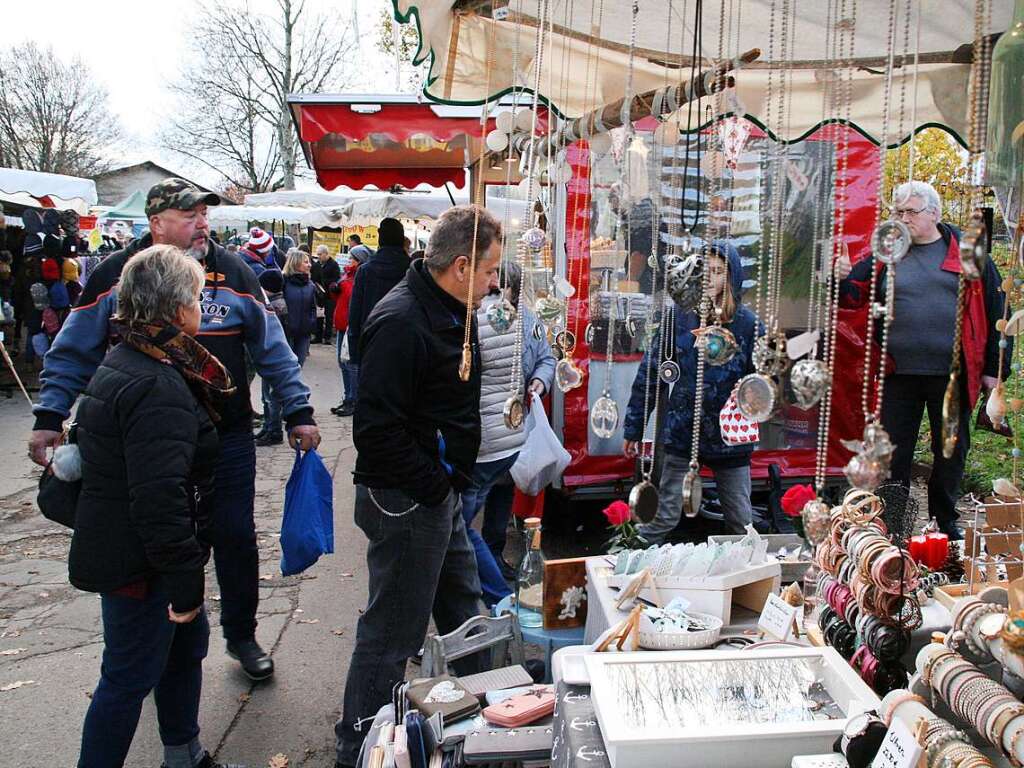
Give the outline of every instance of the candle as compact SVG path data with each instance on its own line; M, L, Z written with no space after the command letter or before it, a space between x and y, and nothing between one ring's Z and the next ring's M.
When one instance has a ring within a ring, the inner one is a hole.
M949 550L949 539L947 534L939 532L931 532L925 535L926 541L927 560L926 563L931 570L936 570L942 567L947 558Z
M928 566L927 554L928 550L928 543L926 534L921 534L910 538L909 543L909 552L912 558L919 564L923 564Z

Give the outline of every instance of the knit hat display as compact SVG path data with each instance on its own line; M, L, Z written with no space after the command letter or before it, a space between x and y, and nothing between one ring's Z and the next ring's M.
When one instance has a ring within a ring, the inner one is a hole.
M56 260L50 258L46 258L41 261L41 274L43 280L59 280L61 277L61 268Z
M75 236L79 233L80 225L80 218L78 213L73 210L69 209L61 211L59 215L60 221L60 225L66 236Z
M248 250L265 257L270 251L273 245L273 238L266 232L258 227L253 227L250 231L250 237L246 246Z
M79 277L80 272L78 263L73 259L64 259L62 266L62 279L71 282L77 282Z

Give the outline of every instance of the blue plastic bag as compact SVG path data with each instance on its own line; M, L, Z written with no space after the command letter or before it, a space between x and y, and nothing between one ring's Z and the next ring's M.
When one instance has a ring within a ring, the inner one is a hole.
M282 574L286 576L302 572L315 563L321 555L334 553L333 520L333 487L332 478L315 450L303 454L297 449L292 472L286 485L284 510L280 540L282 552L281 567Z

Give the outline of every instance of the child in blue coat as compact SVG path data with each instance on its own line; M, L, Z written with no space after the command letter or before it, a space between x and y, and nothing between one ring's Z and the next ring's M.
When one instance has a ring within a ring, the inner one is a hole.
M714 366L705 363L703 401L699 432L698 460L713 473L726 524L735 533L741 533L752 518L750 464L753 444L730 445L723 442L719 424L719 414L740 378L753 371L752 352L759 322L754 313L742 305L742 267L738 251L729 242L718 240L710 242L705 266L709 273L709 287L715 307L721 309L721 324L734 335L739 348L734 357L724 365ZM659 505L655 520L640 527L639 532L651 544L660 544L678 524L682 513L682 482L689 469L694 415L697 356L694 331L700 325L697 312L676 313L673 318L674 358L682 372L672 391L658 376L661 328L655 335L641 363L634 381L624 423L624 451L627 456L635 457L654 403L655 386L661 387L661 401L668 397L661 447L664 457L659 487Z

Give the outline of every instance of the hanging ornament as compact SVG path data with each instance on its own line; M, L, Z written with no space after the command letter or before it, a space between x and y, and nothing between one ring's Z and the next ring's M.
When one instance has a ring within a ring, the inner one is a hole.
M762 373L753 373L745 376L739 380L736 389L737 406L741 414L750 421L761 422L767 421L774 412L779 398L776 384L772 379Z
M673 384L679 380L681 373L679 366L674 360L668 359L662 362L659 367L658 373L660 380L667 384Z
M556 385L561 392L565 393L577 388L582 385L584 378L583 372L572 357L567 356L557 362L555 369L555 379Z
M511 329L515 322L517 314L516 307L506 298L502 297L501 299L491 304L486 311L486 317L488 321L495 333L501 335L506 333Z
M649 523L655 518L657 511L659 498L658 491L655 485L644 478L638 483L634 485L629 494L628 501L631 514L643 523Z
M524 231L520 237L520 241L529 248L535 251L541 251L548 242L547 235L544 230L538 227L532 227Z
M863 440L841 440L842 445L855 453L844 469L844 473L852 486L860 490L873 491L888 478L891 459L894 449L888 434L878 421L873 420L864 426Z
M989 255L987 245L987 232L981 212L974 212L962 237L960 248L960 262L964 276L969 280L978 280L982 278Z
M815 359L804 359L796 362L789 373L789 384L794 404L799 408L806 410L811 408L820 401L831 385L831 377L827 366L823 361Z
M610 395L609 391L605 390L591 408L590 423L592 431L598 438L609 439L614 435L618 426L619 416L619 410L616 402Z
M552 296L540 297L535 303L534 308L535 313L540 320L549 325L559 320L562 316L565 310L565 306L564 302Z
M545 338L546 331L544 325L539 322L535 324L532 333L534 339L539 341Z
M741 155L751 131L750 123L739 117L731 117L719 122L717 130L726 166L732 170L736 169Z
M684 258L673 254L666 256L666 291L678 307L685 312L695 311L699 302L702 291L703 269L703 259L692 253Z
M941 433L943 458L949 459L953 456L958 439L961 426L960 419L961 406L960 402L960 387L958 371L954 371L950 375L944 395L942 409L942 428Z
M588 322L584 330L584 341L589 348L593 346L595 330L593 324Z
M555 275L553 279L554 292L560 297L564 299L568 299L575 295L576 291L575 287L565 278L560 275Z
M503 417L506 428L510 430L518 430L522 425L524 421L524 407L522 398L517 394L509 397L506 401L503 408Z
M513 128L514 116L513 112L509 111L505 111L498 114L495 119L495 129L507 135L512 132Z
M785 334L781 332L768 333L755 340L752 355L753 364L757 371L768 376L780 376L787 370L791 362L787 353L787 344Z
M688 228L680 237L678 248L679 253L685 256L687 256L694 252L695 246L694 237Z
M682 484L682 507L684 514L687 518L695 518L699 513L702 497L702 480L699 473L699 466L695 461L691 461L689 470L684 477Z
M697 338L695 343L704 350L708 364L714 366L725 365L733 359L739 350L739 346L732 332L720 325L716 324L707 327L703 331L695 330L693 332Z
M558 343L554 343L550 345L550 350L552 354L556 361L561 361L566 355L565 351Z
M524 108L516 111L513 121L514 127L517 131L527 132L531 130L533 126L534 116L533 110L528 108Z
M562 330L555 334L555 343L562 347L567 354L574 351L576 344L575 335L568 329Z
M871 242L873 255L881 262L888 265L894 265L901 261L909 251L912 241L911 233L905 224L898 220L890 219L879 224L874 231Z
M495 129L488 133L485 140L487 148L493 152L502 152L509 146L509 139L507 134L499 130Z
M810 543L816 547L827 539L831 532L831 507L825 502L818 498L806 503L801 512L801 516L804 524L804 530Z

